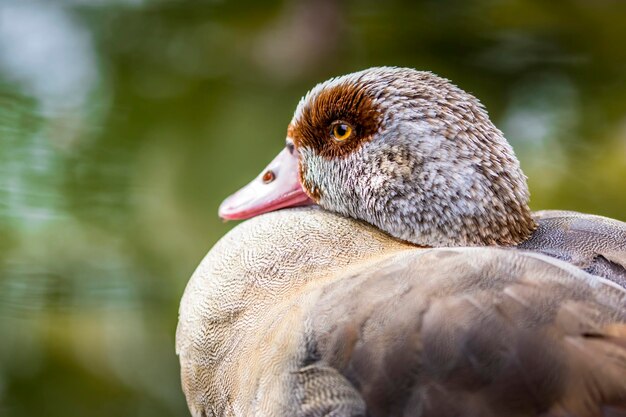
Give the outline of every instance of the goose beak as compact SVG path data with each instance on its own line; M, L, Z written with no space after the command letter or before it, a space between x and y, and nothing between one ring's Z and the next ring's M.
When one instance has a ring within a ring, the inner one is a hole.
M285 147L253 181L223 201L219 208L218 215L225 220L238 220L247 219L268 212L284 208L315 204L305 192L299 180L298 155L296 150L290 151Z

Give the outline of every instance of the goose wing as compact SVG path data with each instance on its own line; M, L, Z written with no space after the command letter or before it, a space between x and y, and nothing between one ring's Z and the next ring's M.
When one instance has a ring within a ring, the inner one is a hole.
M538 223L538 228L531 238L519 245L518 248L541 253L572 263L588 272L611 280L626 288L626 223L605 217L569 211L559 211L547 210L533 213Z
M398 255L375 268L348 276L326 285L309 315L308 354L304 367L310 380L315 381L315 368L319 367L327 380L325 384L308 382L307 408L329 409L328 395L346 391L346 380L362 397L347 396L341 409L358 409L359 400L365 404L368 416L626 416L626 291L610 281L587 274L562 262L544 256L499 249L438 249ZM338 375L329 378L329 368L336 370Z

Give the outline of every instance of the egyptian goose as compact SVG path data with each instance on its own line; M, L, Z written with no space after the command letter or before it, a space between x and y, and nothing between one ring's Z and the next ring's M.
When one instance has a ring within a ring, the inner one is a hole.
M488 118L478 100L434 74L384 66L333 79L314 87L300 102L288 130L287 146L258 178L223 203L219 214L226 219L248 218L277 209L315 203L320 207L306 207L263 214L236 227L214 246L192 276L181 302L177 339L183 389L193 416L578 416L626 416L626 291L622 285L626 261L626 224L608 219L565 212L530 213L525 178L510 146Z

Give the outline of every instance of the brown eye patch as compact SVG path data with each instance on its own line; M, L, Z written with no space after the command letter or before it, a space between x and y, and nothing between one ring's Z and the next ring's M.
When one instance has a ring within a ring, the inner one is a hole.
M294 141L297 147L309 147L313 149L320 155L329 159L346 156L371 139L380 127L380 112L367 92L364 86L356 84L343 84L323 89L311 102L306 104L302 111L301 115L288 129L288 134ZM349 136L339 140L332 135L344 132L340 129L335 132L334 126L337 126L337 120L351 128Z

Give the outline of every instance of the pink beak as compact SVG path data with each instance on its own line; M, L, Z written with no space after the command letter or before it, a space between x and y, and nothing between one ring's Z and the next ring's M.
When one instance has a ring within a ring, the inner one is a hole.
M316 204L307 195L299 181L298 164L298 155L295 149L292 154L286 147L276 156L258 177L222 202L219 208L218 214L224 220L236 220L247 219L268 212L284 208Z

